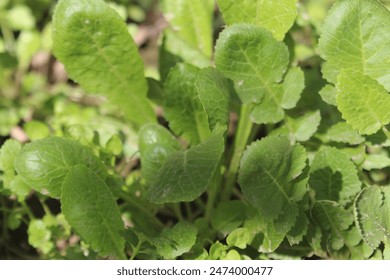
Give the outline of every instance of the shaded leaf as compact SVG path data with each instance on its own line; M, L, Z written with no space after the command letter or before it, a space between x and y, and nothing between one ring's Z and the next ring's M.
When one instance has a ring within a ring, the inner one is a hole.
M74 230L96 251L103 256L112 255L120 258L124 258L124 240L120 232L124 230L124 225L116 202L112 194L107 186L104 182L95 172L83 165L76 165L70 169L63 183L61 198L61 207L66 219Z

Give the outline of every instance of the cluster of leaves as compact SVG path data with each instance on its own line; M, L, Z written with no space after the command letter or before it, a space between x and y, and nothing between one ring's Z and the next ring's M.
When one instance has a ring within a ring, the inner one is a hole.
M0 150L0 191L3 233L0 243L6 243L8 230L19 228L22 222L28 225L28 242L45 258L190 259L281 259L322 258L345 259L390 259L389 131L386 126L390 123L390 12L385 1L370 0L244 1L222 0L209 0L162 0L160 7L169 25L163 32L159 49L159 76L154 78L146 77L143 61L125 22L134 10L120 3L108 5L103 0L60 0L55 7L52 25L52 52L64 64L69 77L87 93L103 96L98 107L70 102L68 96L80 91L63 84L60 95L44 93L37 95L50 104L43 121L33 119L25 123L23 128L31 142L25 145L13 139L6 140ZM16 95L8 98L20 108L34 108L35 98L30 96L21 102L19 96L35 92L19 90ZM39 220L26 202L32 195L37 197L45 213ZM26 117L19 114L2 134L7 137L10 129ZM1 63L17 58L8 45ZM54 201L62 206L56 214L46 205ZM0 75L13 75L15 71L9 67ZM7 34L10 27L2 24L4 42ZM221 32L221 14L226 25ZM27 67L19 75L27 75Z

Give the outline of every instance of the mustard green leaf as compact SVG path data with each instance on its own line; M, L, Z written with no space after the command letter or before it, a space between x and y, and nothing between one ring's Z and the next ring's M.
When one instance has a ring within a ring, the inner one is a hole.
M360 134L373 134L376 132L383 126L390 123L390 100L390 96L383 86L373 79L366 75L361 74L359 71L351 70L342 70L337 79L337 92L336 97L338 108L342 114L342 116L353 128L358 130Z
M128 32L126 25L117 13L113 10L102 0L60 0L56 7L53 20L53 50L56 57L63 63L70 77L81 85L87 92L106 96L108 100L120 109L128 119L139 125L155 121L155 114L147 98L147 84L144 74L144 67L136 46Z
M218 69L227 77L233 80L235 89L243 103L260 103L266 95L276 99L278 104L283 98L283 87L277 83L281 82L289 61L289 55L287 47L281 42L276 41L268 31L262 28L247 24L237 24L227 28L221 33L216 45L215 56L215 63Z
M171 70L164 85L164 111L166 119L169 121L169 125L174 133L181 136L187 140L192 144L197 144L204 140L210 135L210 131L208 123L208 116L199 98L196 86L196 81L200 70L197 68L188 64L179 64Z
M225 22L230 25L236 23L251 23L265 28L272 32L273 36L278 40L282 40L287 32L292 26L297 15L297 10L296 6L297 0L281 0L277 1L269 0L246 0L242 1L226 0L218 0L218 4L223 15Z
M233 247L237 247L241 249L245 249L250 242L251 241L251 237L248 229L246 228L237 228L231 232L227 237L226 241L229 246Z
M331 83L336 84L336 80L338 75L342 69L353 69L376 80L389 91L390 85L390 11L383 6L379 1L373 0L343 0L336 2L329 12L322 29L322 33L319 43L319 48L322 58L326 60L322 70L325 78Z
M185 253L189 252L196 242L197 230L195 226L187 222L179 222L173 227L164 229L162 233L161 232L161 237L165 238L172 241L171 243L169 242L159 243L157 247L157 253L165 259L173 259Z
M382 241L384 241L386 236L390 236L390 225L389 221L390 205L390 193L388 188L384 187L371 186L364 188L355 201L354 208L355 221L363 239L372 249L376 249Z
M119 210L114 197L105 183L94 171L83 165L74 165L68 172L63 183L61 197L61 207L66 219L72 228L96 251L103 256L115 256L118 258L124 258L124 240L120 232L125 229Z
M169 22L172 33L176 34L182 41L190 47L197 50L206 57L210 59L212 51L212 20L214 7L204 0L195 0L191 1L183 0L163 0L161 7L166 20ZM172 52L178 51L180 48L175 47L174 49L169 48ZM191 61L187 61L186 62L191 63Z
M200 71L197 78L196 83L197 92L200 100L205 110L208 117L209 126L212 131L217 125L228 125L229 115L229 109L230 87L228 80L217 70L211 67L208 67L201 70Z
M238 181L244 195L253 206L256 207L266 220L270 221L275 220L287 210L298 214L298 211L294 195L297 190L293 181L302 171L305 166L306 157L305 150L302 146L292 146L287 137L274 136L270 136L250 145L244 152L241 160ZM297 200L302 199L302 197L297 197Z
M361 189L361 184L355 167L346 154L336 148L323 146L317 153L310 168L309 186L315 191L315 196L317 200L326 200L338 202L343 205L351 202Z
M181 150L180 144L168 130L161 126L156 124L147 124L142 127L139 132L139 138L138 140L141 157L141 169L142 175L145 179L147 183L152 182L156 178L158 171L170 155L177 151Z
M197 198L206 190L211 179L217 167L224 149L224 134L227 128L218 126L213 131L210 137L205 141L198 145L192 146L189 150L176 152L170 155L159 170L154 181L150 184L147 196L150 201L154 203L165 203L172 202L191 201Z
M41 192L49 196L56 198L60 197L61 193L61 187L66 176L69 171L73 166L82 164L94 171L99 176L104 180L107 176L107 172L104 166L99 159L95 156L91 150L75 141L69 140L65 138L55 137L50 137L34 141L24 146L18 155L16 156L14 161L15 169L25 183L34 190Z
M330 127L327 131L324 137L326 141L342 143L347 143L352 145L356 145L362 143L366 139L359 134L357 130L353 129L348 123L344 122L338 122Z

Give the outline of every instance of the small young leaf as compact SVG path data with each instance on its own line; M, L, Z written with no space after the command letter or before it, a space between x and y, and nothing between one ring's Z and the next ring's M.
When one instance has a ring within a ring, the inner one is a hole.
M173 259L185 253L189 252L196 242L197 230L195 226L189 223L185 222L179 222L173 227L164 229L162 233L161 232L161 237L166 238L172 241L172 247L168 242L158 244L156 249L158 254L165 259Z
M150 185L148 192L148 197L151 202L156 203L165 203L172 202L191 201L197 198L205 191L217 167L224 149L224 135L226 127L217 126L207 140L196 146L192 146L189 150L176 152L170 155L159 170L154 180Z
M337 106L336 97L336 88L332 85L328 84L324 86L319 93L323 101L331 105L336 106Z
M61 198L61 207L66 219L75 231L96 251L102 256L113 255L119 258L124 258L124 240L120 232L125 229L116 201L104 181L93 171L84 165L76 165L70 169L63 183Z
M354 69L378 81L389 91L390 87L390 12L379 1L371 0L345 0L343 1L337 1L329 12L323 27L322 35L319 41L319 48L322 58L327 61L324 65L322 71L326 79L335 85L339 72L343 69ZM359 91L365 96L367 96L366 92L360 89Z
M156 124L147 124L140 129L139 134L139 145L141 156L141 162L142 166L141 170L143 178L145 178L146 182L149 183L156 179L159 170L169 156L174 153L181 150L180 144L168 130L161 126Z
M279 83L282 79L287 67L289 60L289 55L287 47L281 42L276 41L268 31L262 28L247 24L237 24L227 28L221 33L216 45L215 56L215 63L217 67L224 75L233 80L235 89L243 103L260 103L266 95L273 96L278 99L278 104L283 100L283 88Z
M70 169L74 166L80 164L84 165L93 171L104 180L107 175L105 167L89 148L85 147L74 141L65 138L53 137L37 140L24 146L20 153L16 157L14 163L17 172L28 186L40 192L43 192L51 197L58 198L61 194L61 187L66 176Z
M175 134L182 136L192 144L198 144L209 136L210 132L208 122L208 117L202 104L199 98L195 84L200 69L187 64L179 64L171 70L166 81L164 88L164 106L165 116L169 122L169 125Z
M249 232L247 228L237 228L228 235L226 241L229 246L234 247L232 246L237 247L241 249L245 249L247 245L251 241L251 237Z
M361 183L358 176L357 171L354 165L344 153L335 148L323 146L317 153L310 168L309 186L315 190L315 196L317 200L329 200L338 202L344 205L350 202L361 190Z
M39 249L42 253L47 254L53 249L54 249L54 243L51 239L52 234L50 230L42 220L33 220L29 222L28 231L28 240L29 244L35 248Z
M229 115L229 110L230 86L228 81L219 71L211 67L201 69L198 75L196 82L196 86L199 98L208 116L208 120L211 131L218 125L228 125Z
M306 141L310 139L314 134L317 130L321 120L321 116L319 111L312 112L308 112L302 116L286 115L285 120L285 125L278 128L272 131L270 135L282 135L287 134L293 143L296 141Z
M338 108L342 114L342 117L355 129L359 130L359 134L373 134L376 132L383 126L390 123L390 110L387 109L390 107L390 96L383 86L373 79L368 76L364 75L357 71L351 70L343 70L338 77L337 82L337 92L336 97Z
M107 96L110 101L123 111L127 118L139 125L155 121L155 113L146 97L147 91L147 84L144 75L144 68L136 46L120 16L102 0L60 0L56 7L53 20L53 50L56 57L65 64L66 69L71 78L78 82L88 92Z
M27 135L31 141L37 140L39 139L48 137L50 135L50 131L47 125L44 123L37 121L29 121L31 122L27 122L24 126L24 129Z
M212 213L211 224L214 229L220 232L225 235L229 234L231 232L242 224L245 218L245 206L242 202L238 201L227 201L219 204L216 210Z
M305 166L306 157L304 148L300 146L291 146L288 137L270 136L254 143L247 148L242 157L238 179L238 181L245 196L252 205L259 209L260 213L269 221L275 220L286 210L297 213L298 209L293 198L296 188L293 179L297 177L302 171Z
M264 27L271 31L274 37L279 40L283 40L284 36L294 23L297 13L296 4L297 0L278 0L280 1L266 0L240 1L229 0L217 0L226 23L228 24L241 23L249 23Z

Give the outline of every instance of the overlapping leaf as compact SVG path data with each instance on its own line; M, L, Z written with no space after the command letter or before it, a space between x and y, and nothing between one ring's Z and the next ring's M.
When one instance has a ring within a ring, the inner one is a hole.
M358 194L361 188L361 183L358 177L356 167L343 152L335 148L323 146L317 153L310 168L309 186L315 190L315 196L317 200L326 200L335 201L344 204L351 202L354 197Z
M224 149L224 134L227 128L219 126L213 130L209 138L198 145L192 146L189 150L172 153L165 161L157 173L154 180L149 184L149 188L147 196L150 201L154 203L162 203L188 201L192 201L201 195L206 189L217 167Z
M93 154L91 150L75 141L64 138L56 137L51 137L38 140L24 146L20 153L16 157L14 163L16 171L27 185L36 190L44 193L52 197L59 198L61 193L61 188L64 180L67 174L72 167L81 164L94 171L100 177L104 180L107 176L107 172L104 166L97 157Z
M289 214L293 213L291 226L293 225L298 211L296 203L301 200L304 193L296 196L296 193L301 193L300 187L305 189L305 186L295 184L294 179L300 175L306 164L306 156L305 151L300 145L291 146L289 139L286 137L270 136L250 145L243 154L240 167L238 181L245 196L251 204L259 210L266 220L270 221L275 220L284 213Z
M327 61L324 65L322 71L326 79L331 83L336 84L338 74L343 69L354 69L376 80L388 90L390 89L390 12L379 1L373 0L344 0L342 1L337 1L329 12L323 27L323 32L319 42L319 49L322 57Z

